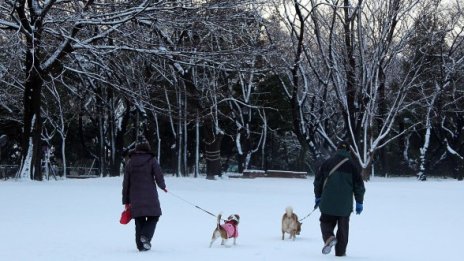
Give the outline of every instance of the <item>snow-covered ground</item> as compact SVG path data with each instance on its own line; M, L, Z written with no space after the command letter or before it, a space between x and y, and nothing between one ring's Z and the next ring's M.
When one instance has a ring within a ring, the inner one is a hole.
M314 203L312 179L281 179L275 178L239 179L225 178L213 181L202 178L178 178L167 176L166 181L170 193L159 192L163 211L152 244L152 250L147 252L137 252L134 241L134 222L124 225L119 224L119 217L122 210L121 197L122 178L110 178L37 182L11 181L0 181L0 260L17 261L69 261L73 260L106 261L149 260L219 260L223 261L292 260L361 260L365 261L430 260L462 261L464 209L464 183L453 180L430 180L426 182L418 182L412 178L375 178L366 184L364 211L361 215L351 215L350 238L346 257L338 258L331 254L326 256L321 254L322 242L319 229L319 210L303 221L302 233L295 241L281 240L280 223L285 207L291 205L300 218L310 213ZM221 247L218 239L211 249L208 244L217 219L193 206L194 204L216 214L221 212L225 215L236 213L240 214L239 236L236 247Z

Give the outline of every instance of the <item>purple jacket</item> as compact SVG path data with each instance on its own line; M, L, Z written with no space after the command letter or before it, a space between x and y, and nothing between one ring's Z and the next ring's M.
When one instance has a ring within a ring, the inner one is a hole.
M155 216L160 216L162 213L158 196L156 185L162 189L165 189L166 187L162 171L158 163L152 153L139 151L136 151L131 153L130 159L126 165L124 176L122 194L122 204L131 204L131 211L132 217Z

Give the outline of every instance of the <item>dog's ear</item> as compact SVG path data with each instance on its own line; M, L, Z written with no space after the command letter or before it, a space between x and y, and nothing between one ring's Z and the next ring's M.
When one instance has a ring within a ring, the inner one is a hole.
M232 221L234 221L238 224L240 220L240 216L237 214L232 214L234 215L230 215L227 220Z

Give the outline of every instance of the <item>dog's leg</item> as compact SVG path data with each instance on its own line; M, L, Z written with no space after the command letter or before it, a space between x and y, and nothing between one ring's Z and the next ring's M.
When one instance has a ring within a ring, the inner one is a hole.
M236 238L234 236L233 241L233 245L236 245Z
M213 233L211 241L209 246L211 249L213 242L214 244L214 242L218 237L219 232L218 232L216 229Z
M209 246L211 249L213 242L214 244L215 239L212 239Z
M233 245L228 244L229 240L230 239L222 239L222 241L221 245L222 245L227 248L233 247L231 246ZM235 238L234 239L235 241ZM235 245L235 242L234 243Z
M286 232L282 231L282 240L284 240L285 233Z

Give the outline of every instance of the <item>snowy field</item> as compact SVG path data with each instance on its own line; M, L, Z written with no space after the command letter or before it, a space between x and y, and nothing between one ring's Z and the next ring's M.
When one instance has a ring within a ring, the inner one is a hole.
M301 218L310 213L314 203L312 179L279 179L275 178L243 179L225 178L213 181L202 178L176 178L168 176L165 181L171 193L160 192L160 200L163 211L152 244L152 250L147 252L137 252L134 241L134 222L124 225L119 224L119 217L123 207L121 203L121 188L122 178L111 178L38 182L0 181L0 260L17 261L61 261L82 260L97 261L160 260L173 261L210 260L233 261L284 260L294 261L343 260L378 261L443 260L449 261L462 260L464 209L464 183L449 179L418 182L413 178L375 178L366 184L364 211L361 215L351 215L350 238L346 257L335 257L333 252L326 256L321 254L322 242L319 229L319 210L303 221L302 233L295 241L281 240L280 222L286 206L291 205ZM221 212L225 215L237 213L241 216L237 246L221 247L218 239L210 249L209 243L216 219L188 203L196 205L215 214ZM187 201L180 200L176 195Z

